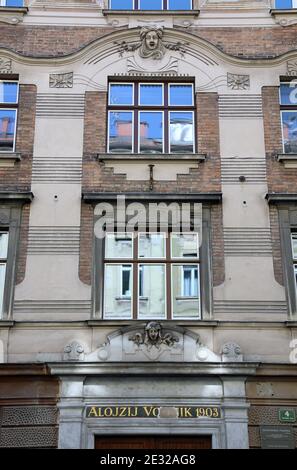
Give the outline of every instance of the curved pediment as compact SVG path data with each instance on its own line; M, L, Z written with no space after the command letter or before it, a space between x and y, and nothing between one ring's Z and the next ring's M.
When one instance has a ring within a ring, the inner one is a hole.
M199 335L183 327L173 326L155 321L149 321L148 323L138 324L119 329L108 335L105 342L89 355L85 357L85 361L116 362L217 362L221 362L221 356L216 354L202 343Z

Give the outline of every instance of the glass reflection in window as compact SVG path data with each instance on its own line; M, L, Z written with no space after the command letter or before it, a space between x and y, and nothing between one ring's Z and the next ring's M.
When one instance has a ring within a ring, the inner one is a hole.
M284 149L285 153L297 153L297 111L282 111L282 123L283 135Z
M139 9L144 10L162 10L163 8L163 0L139 0Z
M109 319L115 318L128 319L132 317L132 301L131 297L132 287L132 265L115 265L105 264L104 291L104 318Z
M149 233L139 233L139 258L165 258L165 240L164 233L154 233L156 234Z
M193 104L193 86L191 85L180 85L170 84L169 89L169 104L172 106L192 106Z
M16 110L8 110L0 109L0 151L13 151L14 147L15 126L16 122Z
M199 258L199 248L198 233L186 233L182 234L176 233L171 233L171 242L172 258Z
M112 105L133 105L133 84L110 84L109 100L109 104Z
M164 319L166 318L165 298L166 293L165 284L165 265L139 265L139 289L138 312L139 310L138 318L143 319L147 318Z
M17 103L18 99L18 83L14 82L0 82L0 103Z
M148 106L152 106L163 105L163 86L158 84L141 84L139 94L140 94L139 99L139 104L141 105Z
M168 9L171 10L191 10L192 8L192 0L168 0Z
M133 137L133 112L109 112L109 152L116 153L131 153L132 151L133 145L132 141Z
M105 258L108 259L132 258L133 255L132 236L131 234L118 233L106 233L105 240Z
M199 265L172 265L172 298L173 318L200 318L199 282Z
M134 0L110 0L109 6L110 4L110 9L119 10L133 10L134 6Z
M170 152L177 153L194 153L194 134L193 117L194 117L192 112L170 112Z
M139 112L139 149L140 153L163 153L163 112Z

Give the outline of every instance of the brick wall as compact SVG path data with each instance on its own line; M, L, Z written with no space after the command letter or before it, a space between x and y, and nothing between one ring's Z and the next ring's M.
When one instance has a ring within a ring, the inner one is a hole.
M69 54L81 49L97 39L115 31L120 31L120 28L100 27L71 27L61 26L57 27L47 26L35 26L21 25L13 26L1 24L1 30L0 47L8 48L21 54L31 56L61 56ZM209 42L225 53L238 57L253 58L266 58L278 56L297 49L297 24L286 28L274 27L270 28L266 27L224 28L191 28L191 33Z
M30 204L25 204L23 207L22 212L21 225L19 238L18 249L17 259L16 276L16 284L20 283L24 280L25 276L26 268L27 252L28 240L29 226L30 208Z
M272 244L273 262L275 279L279 284L283 285L283 280L282 257L281 249L280 232L280 228L279 223L278 210L276 206L269 206L270 218L270 222L271 232Z
M35 129L36 91L36 85L20 85L17 129L16 142L16 152L21 154L21 161L16 163L13 167L0 167L0 191L26 191L30 190L31 186L32 161Z
M212 243L212 269L213 285L218 286L224 282L225 278L225 270L224 247L223 218L223 213L221 205L213 205L211 211L211 237Z

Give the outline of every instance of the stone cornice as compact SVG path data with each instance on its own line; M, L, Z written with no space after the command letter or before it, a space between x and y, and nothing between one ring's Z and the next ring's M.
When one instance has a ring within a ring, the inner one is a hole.
M48 366L52 375L60 376L67 375L74 375L85 376L89 375L104 376L111 376L116 375L117 377L128 376L154 375L163 376L196 376L200 375L233 376L254 376L260 363L168 363L128 363L124 362L118 363L49 363Z
M4 364L0 364L0 376L45 376L49 375L49 370L47 364L36 364L32 363L20 364L12 364L6 363Z
M270 204L285 204L296 203L297 201L297 193L267 193L265 197L269 205Z

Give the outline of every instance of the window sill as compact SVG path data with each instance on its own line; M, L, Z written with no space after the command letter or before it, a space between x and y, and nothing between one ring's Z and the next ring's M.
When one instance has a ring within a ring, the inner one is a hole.
M103 16L161 16L185 16L198 17L200 13L200 10L117 10L104 9L102 12Z
M203 162L206 158L206 154L98 154L98 160L103 162L106 161L143 161L147 162L152 161L157 161L161 162L168 161L198 161Z
M280 154L278 155L277 156L277 160L284 165L285 168L290 168L292 169L297 168L297 154Z
M139 328L151 320L121 320L117 319L113 320L103 319L94 319L88 321L88 326L102 326L115 327L119 328L127 326L134 326L138 324ZM215 327L219 325L219 322L216 320L211 320L207 321L196 319L198 320L194 320L155 320L162 323L163 327L185 326L186 327Z
M7 7L3 6L5 7L0 7L0 23L2 22L7 23L12 25L16 25L21 22L23 21L23 17L27 14L29 8L25 7Z
M0 151L0 167L13 167L17 162L21 161L21 155L20 153L8 152L7 153L5 152L1 153Z
M6 320L4 319L0 319L0 328L9 328L14 326L14 321Z

